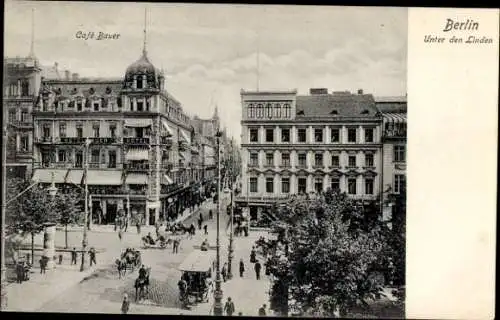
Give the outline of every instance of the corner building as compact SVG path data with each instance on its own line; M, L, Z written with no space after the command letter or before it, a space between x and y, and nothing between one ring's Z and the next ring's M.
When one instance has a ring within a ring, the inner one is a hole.
M374 98L371 94L365 94L360 89L356 95L346 91L329 93L326 88L310 89L310 95L299 95L296 91L262 92L241 91L242 112L242 194L237 201L249 205L251 219L257 219L259 215L273 204L292 195L303 194L316 194L331 188L343 192L365 204L379 200L382 183L381 175L382 165L382 117L376 106Z
M203 175L199 163L200 153L196 144L192 144L194 133L190 118L185 114L180 103L165 90L165 78L163 72L155 68L148 58L145 48L141 57L127 68L123 79L114 80L69 78L56 80L42 79L40 93L33 112L34 148L33 178L48 184L53 180L61 187L74 184L81 185L84 180L84 157L87 157L88 168L87 183L89 187L92 222L97 223L112 223L121 209L131 218L142 217L146 225L152 225L161 218L175 217L194 202L199 201L200 180ZM88 137L91 143L85 153L85 142Z

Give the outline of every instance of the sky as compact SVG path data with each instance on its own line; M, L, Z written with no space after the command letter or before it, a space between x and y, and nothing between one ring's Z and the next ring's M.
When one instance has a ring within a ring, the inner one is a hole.
M60 70L67 69L84 77L122 78L127 67L141 57L144 40L145 8L147 12L147 50L150 61L157 67L165 69L167 91L182 103L185 112L190 116L197 115L202 118L210 118L217 104L222 123L230 134L240 141L241 99L239 90L284 90L297 89L300 94L308 94L309 88L321 87L334 91L348 90L354 92L361 89L376 96L406 95L407 61L407 8L250 5L77 2L35 2L6 0L5 5L4 50L7 57L27 56L30 50L31 34L31 10L35 9L34 51L41 64L50 66L57 62ZM117 40L84 40L76 38L77 31L90 32L120 33Z

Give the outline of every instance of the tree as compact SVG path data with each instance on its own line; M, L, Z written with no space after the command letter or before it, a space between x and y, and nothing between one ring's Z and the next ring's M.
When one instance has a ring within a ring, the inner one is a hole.
M48 193L47 188L38 185L31 188L9 204L8 203L6 215L6 226L7 234L11 234L31 235L31 251L32 265L34 262L34 240L35 234L43 231L47 223L56 223L59 218L59 213L53 208L54 200ZM8 184L8 201L25 190L30 186L30 182L19 179L9 179Z
M325 194L312 200L294 198L278 209L275 214L279 222L273 224L273 229L278 235L278 240L283 245L278 245L272 263L272 272L276 280L273 286L271 302L284 310L289 306L303 315L319 314L333 316L338 313L343 317L351 310L358 306L367 306L367 299L376 299L380 297L381 287L371 276L371 272L382 260L386 251L381 222L371 220L367 229L363 212L363 208L358 206L344 194L336 193L328 190ZM279 304L286 303L278 296L288 292L290 299L285 306Z
M399 193L392 195L394 202L392 209L392 233L390 239L390 243L392 251L392 259L394 267L393 281L395 285L405 285L405 269L406 263L405 259L406 255L406 189L403 184Z
M59 214L59 221L65 228L65 248L68 248L68 225L73 224L79 223L82 218L82 213L80 205L81 196L79 192L69 192L71 193L57 194L55 198L55 209Z

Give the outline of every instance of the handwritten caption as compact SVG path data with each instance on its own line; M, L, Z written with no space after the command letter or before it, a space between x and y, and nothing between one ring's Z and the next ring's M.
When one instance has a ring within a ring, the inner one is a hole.
M462 36L452 35L453 36L435 35L429 34L424 36L424 43L443 43L448 42L452 44L489 44L493 43L493 39L485 36L472 35L470 34ZM445 23L444 27L442 31L444 32L459 31L479 31L479 23L471 19L468 19L464 21L456 21L448 18Z

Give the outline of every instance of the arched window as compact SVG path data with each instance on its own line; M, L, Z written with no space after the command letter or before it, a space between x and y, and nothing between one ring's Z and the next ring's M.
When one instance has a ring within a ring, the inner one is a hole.
M273 111L272 106L269 102L266 106L266 117L268 118L272 118L273 114L272 113Z
M291 109L290 104L286 103L288 104L284 104L284 116L285 118L289 118L291 113Z
M277 102L274 106L274 117L279 118L281 117L281 105L278 103Z
M257 109L257 118L262 118L264 115L264 111L263 104L258 104Z
M248 118L254 118L255 116L255 109L253 104L249 104L248 107Z
M29 84L28 80L24 79L23 81L22 79L21 88L22 92L21 93L22 96L28 96L29 94Z

